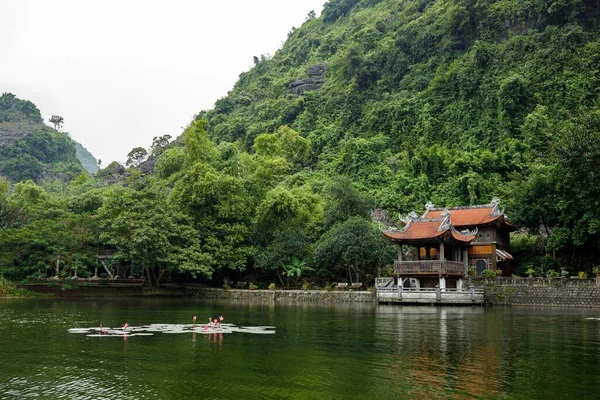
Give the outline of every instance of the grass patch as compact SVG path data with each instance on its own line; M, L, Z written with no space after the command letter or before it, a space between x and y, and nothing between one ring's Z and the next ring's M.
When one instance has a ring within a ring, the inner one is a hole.
M9 280L1 276L0 277L0 298L21 297L35 297L36 294L25 289L18 288L15 282Z

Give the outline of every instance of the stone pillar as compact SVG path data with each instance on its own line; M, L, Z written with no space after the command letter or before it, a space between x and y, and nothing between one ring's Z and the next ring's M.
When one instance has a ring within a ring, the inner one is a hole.
M441 291L445 291L446 287L446 284L445 277L440 276L439 279L439 286Z
M456 288L458 291L462 291L463 286L463 282L462 278L459 278L456 283Z
M442 261L445 259L444 248L445 247L443 242L441 242L439 246L439 260Z
M401 262L403 261L402 250L402 244L399 244L398 247L398 261Z
M415 279L416 284L416 288L414 289L419 290L420 288L420 279Z
M463 252L463 260L465 272L465 276L468 275L469 262L468 257L468 249L464 249Z

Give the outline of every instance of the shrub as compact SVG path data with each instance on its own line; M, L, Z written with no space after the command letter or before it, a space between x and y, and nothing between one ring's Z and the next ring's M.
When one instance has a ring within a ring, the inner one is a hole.
M492 270L488 269L487 269L483 271L482 270L481 276L485 278L493 278L496 276L496 272Z
M17 288L15 283L1 276L0 277L0 298L5 297L18 297L31 296L32 293L24 289Z

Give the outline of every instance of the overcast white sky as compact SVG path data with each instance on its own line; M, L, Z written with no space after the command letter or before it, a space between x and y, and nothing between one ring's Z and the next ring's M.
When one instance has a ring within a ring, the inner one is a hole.
M293 26L300 27L311 9L319 15L326 0L167 0L161 1L105 0L101 1L61 0L1 0L0 9L0 92L13 92L18 98L30 100L37 105L46 121L55 113L65 119L63 130L68 132L106 165L111 161L124 161L128 152L135 146L149 147L153 137L169 133L175 138L198 111L210 108L233 87L240 73L249 70L253 63L252 56L267 53L273 54L280 46Z

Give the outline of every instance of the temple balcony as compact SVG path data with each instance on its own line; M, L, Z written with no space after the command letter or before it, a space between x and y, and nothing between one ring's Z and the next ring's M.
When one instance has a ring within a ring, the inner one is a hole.
M466 272L465 264L462 262L443 260L430 260L408 261L400 261L396 260L394 263L394 273L396 276L405 275L447 275L464 276Z

